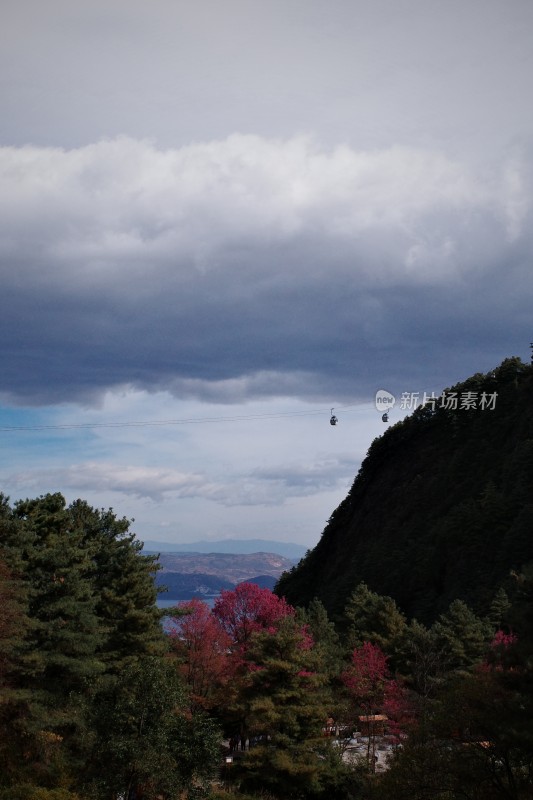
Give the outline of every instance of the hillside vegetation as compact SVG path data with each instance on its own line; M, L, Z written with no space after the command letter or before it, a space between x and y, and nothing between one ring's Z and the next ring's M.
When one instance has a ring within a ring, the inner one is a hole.
M510 358L490 375L476 375L446 395L495 397L494 409L422 408L374 442L347 498L334 513L317 548L278 582L277 594L247 581L220 593L212 605L194 597L162 613L156 608L158 563L129 530L129 521L79 500L68 505L60 493L14 502L0 498L0 800L367 800L530 800L533 796L533 563L530 536L533 518L532 368ZM162 581L175 574L176 555L160 570ZM166 635L160 623L164 613L173 621Z
M113 800L125 798L185 797L188 789L206 785L217 762L219 735L217 727L202 715L189 712L185 686L167 656L168 642L161 627L154 576L158 568L155 557L141 554L142 545L129 530L129 520L117 518L111 510L96 510L80 499L67 506L62 494L50 494L10 505L6 496L0 496L0 800Z
M351 593L362 580L376 593L392 597L407 615L430 623L456 599L462 599L478 612L485 612L499 587L508 583L511 571L519 571L533 556L533 367L511 357L489 374L478 374L444 391L447 403L436 402L434 407L421 407L404 420L392 426L372 444L346 499L334 511L317 546L295 567L281 577L276 590L291 603L305 605L317 596L336 620L340 618ZM479 398L497 393L494 408L461 408L461 398L467 397L470 392ZM459 400L457 409L446 407L453 392Z

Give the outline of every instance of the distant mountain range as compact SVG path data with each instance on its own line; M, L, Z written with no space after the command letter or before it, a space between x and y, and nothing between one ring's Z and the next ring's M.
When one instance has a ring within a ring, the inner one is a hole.
M238 539L223 539L225 540L208 541L204 540L188 543L182 543L164 542L148 540L144 541L144 551L148 553L224 553L233 554L274 553L293 560L299 560L304 556L308 548L295 543L261 539L242 540Z
M162 601L175 600L187 600L193 597L212 599L225 589L233 589L237 584L245 582L255 583L263 588L273 588L282 572L290 569L297 562L278 554L261 552L240 554L232 553L211 553L189 552L181 553L159 552L159 562L161 567L156 576L156 585L166 587L167 592L161 595Z

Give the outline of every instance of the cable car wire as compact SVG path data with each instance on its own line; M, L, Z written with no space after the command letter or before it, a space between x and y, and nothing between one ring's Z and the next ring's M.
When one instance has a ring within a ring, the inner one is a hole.
M127 421L82 423L78 423L22 425L0 426L0 432L48 431L61 430L73 430L140 427L156 427L174 425L199 424L225 422L258 421L272 419L322 415L326 413L325 409L316 410L270 413L228 416L189 418L161 420ZM359 404L354 404L340 408L342 410L347 410Z

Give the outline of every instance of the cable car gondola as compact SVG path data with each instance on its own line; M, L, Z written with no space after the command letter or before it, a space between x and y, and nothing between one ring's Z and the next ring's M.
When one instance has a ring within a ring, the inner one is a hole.
M330 425L334 426L336 425L338 421L337 417L333 414L333 410L334 410L332 407L330 414L331 412L330 421Z

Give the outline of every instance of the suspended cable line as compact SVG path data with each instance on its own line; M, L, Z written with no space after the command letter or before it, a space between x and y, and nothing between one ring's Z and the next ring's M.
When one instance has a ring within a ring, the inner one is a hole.
M42 424L26 425L0 426L0 432L47 431L62 430L97 429L144 427L157 427L175 425L198 424L226 422L256 421L285 418L323 415L328 413L327 409L271 413L241 415L157 420L101 422L87 423L71 423L47 425ZM352 409L354 405L341 408L340 410Z

